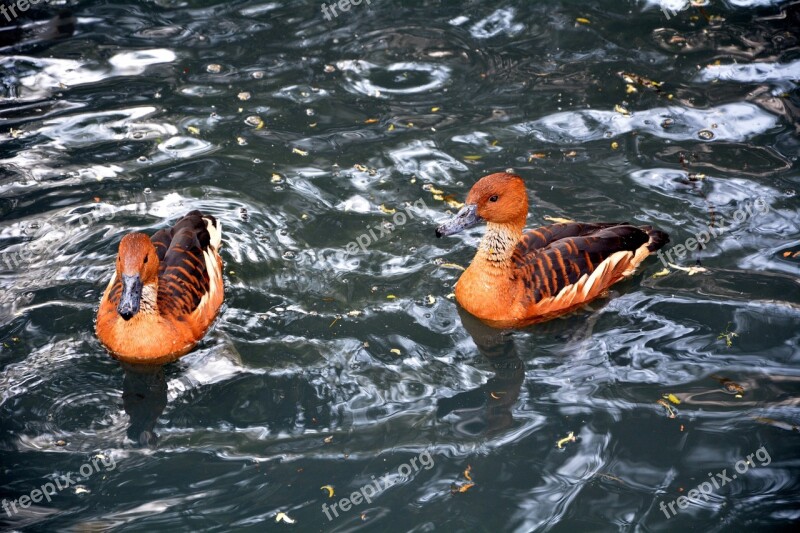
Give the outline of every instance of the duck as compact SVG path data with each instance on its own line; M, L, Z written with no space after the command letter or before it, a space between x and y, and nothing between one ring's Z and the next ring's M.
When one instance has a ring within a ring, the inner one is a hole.
M195 210L182 217L170 228L161 229L150 237L143 233L131 233L124 236L120 242L114 271L102 297L96 316L95 331L99 340L113 357L125 363L145 365L162 365L173 361L186 354L203 338L216 317L224 298L223 265L219 252L222 232L221 223L214 217Z
M436 229L437 238L453 235L480 224L486 224L486 229L473 259L456 283L455 298L461 307L488 325L499 328L517 328L544 321L566 314L605 294L612 285L633 275L644 260L669 242L668 234L648 226L637 226L624 222L596 223L559 223L524 231L529 205L525 181L518 175L502 171L483 177L472 186L464 205L455 216Z

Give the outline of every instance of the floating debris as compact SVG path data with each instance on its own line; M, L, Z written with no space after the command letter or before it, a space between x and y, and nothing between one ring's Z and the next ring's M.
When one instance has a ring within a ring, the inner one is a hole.
M709 377L711 377L719 382L725 389L728 392L735 395L738 398L742 398L745 391L744 387L737 383L727 378L713 375Z
M327 493L328 498L330 498L334 497L335 491L334 492L334 487L330 485L325 485L319 488L322 490L326 490L328 494Z
M216 74L221 72L222 68L221 65L217 64L208 64L206 68L207 72Z
M455 494L467 492L470 489L476 485L472 482L469 482L461 485L455 484L456 483L451 484L451 494Z
M397 355L401 355L402 353L400 349L394 348L389 350L391 351L390 352Z
M576 437L574 436L574 432L570 431L568 435L565 437L557 441L556 446L558 449L562 449L565 444L572 442L576 442Z
M656 82L645 77L630 73L622 72L617 73L622 77L625 82L629 84L638 84L655 91L660 93L660 88L663 84L663 82Z
M388 214L393 214L397 212L397 210L395 209L386 207L385 204L381 204L379 208L383 213Z
M669 266L677 270L680 270L688 273L689 277L690 276L700 273L707 272L707 269L698 266L686 267L679 266L672 263L668 263Z
M265 125L263 119L259 116L255 115L251 115L245 119L245 123L256 128L258 130L262 129Z
M679 405L681 402L679 398L670 392L669 394L666 394L662 395L663 398L668 400L674 404Z
M251 99L251 93L247 91L242 91L237 94L237 98L242 101L246 101Z
M676 418L676 414L674 410L670 404L666 401L663 399L659 399L656 403L664 407L667 412L667 414L668 418L672 419Z
M624 107L618 104L614 106L614 110L619 113L627 117L631 115L631 113Z
M714 133L709 130L702 130L698 132L698 135L701 139L706 140L710 140L714 138Z
M82 485L76 485L74 489L74 493L77 494L90 494L91 492L86 486Z
M309 152L296 147L292 149L292 153L299 155L304 157L309 155Z
M590 20L586 18L582 17L578 17L577 19L576 17L576 22L582 24L591 24Z
M297 521L293 519L283 512L278 512L275 518L275 522L285 522L289 524L293 524Z
M658 278L666 276L671 272L668 268L665 268L657 272L650 277L652 278Z
M725 331L719 334L717 338L719 340L725 340L726 345L729 349L732 345L732 338L738 337L738 333L727 331L731 324L728 323Z

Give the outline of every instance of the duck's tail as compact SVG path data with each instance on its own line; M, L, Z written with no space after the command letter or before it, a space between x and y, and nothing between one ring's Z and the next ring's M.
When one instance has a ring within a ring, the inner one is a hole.
M644 226L640 228L645 231L649 238L647 245L648 251L652 253L660 249L669 243L669 237L667 233L653 228L649 226Z

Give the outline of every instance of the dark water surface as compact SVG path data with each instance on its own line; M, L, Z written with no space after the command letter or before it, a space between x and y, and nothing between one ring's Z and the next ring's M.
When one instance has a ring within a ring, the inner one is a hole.
M0 510L2 528L36 531L350 531L782 531L800 521L800 327L800 201L800 90L800 2L731 0L664 13L656 3L615 0L580 2L461 2L372 0L326 21L318 1L72 1L41 4L0 42L0 496L18 507ZM702 250L672 261L685 269L699 261L706 270L694 274L650 259L642 273L575 315L508 335L460 315L451 294L461 266L469 263L482 230L438 241L433 231L481 175L510 167L523 176L534 201L529 225L545 224L550 217L590 221L619 220L658 225L678 244L713 225L729 225ZM107 355L93 335L93 318L122 234L154 231L199 208L222 219L227 301L213 330L192 354L158 371L124 367ZM382 237L378 229L396 216L395 210L413 215ZM49 502L32 491L59 481ZM66 5L58 31L52 17ZM357 238L365 249L345 253ZM281 511L296 523L275 522Z

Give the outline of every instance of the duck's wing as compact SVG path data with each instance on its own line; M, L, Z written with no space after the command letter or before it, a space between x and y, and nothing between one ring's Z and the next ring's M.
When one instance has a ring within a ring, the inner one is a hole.
M548 310L576 305L593 298L613 283L633 272L634 268L650 253L668 242L666 234L648 227L641 228L625 224L561 224L535 230L517 246L513 255L515 278L522 283L526 299L526 307L543 307L537 311L545 314Z
M215 315L222 297L221 259L217 252L220 245L221 228L215 218L197 211L192 211L182 218L173 228L156 233L151 239L161 260L158 293L158 309L163 315L176 317L186 315Z
M571 237L590 236L606 228L629 224L625 222L601 223L583 223L573 222L571 223L559 223L528 230L524 232L520 244L524 253L530 253L538 249L543 248L556 241Z

